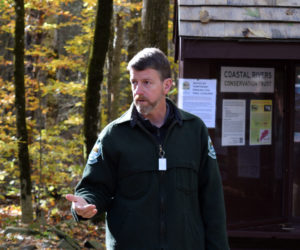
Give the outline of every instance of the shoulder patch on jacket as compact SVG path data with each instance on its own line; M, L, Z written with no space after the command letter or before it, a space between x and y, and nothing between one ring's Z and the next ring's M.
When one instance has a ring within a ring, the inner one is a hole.
M211 140L210 136L208 136L208 154L212 159L216 159L216 153Z
M100 141L97 141L90 153L89 155L88 162L86 163L91 164L92 164L96 163L99 156L101 155L102 151Z

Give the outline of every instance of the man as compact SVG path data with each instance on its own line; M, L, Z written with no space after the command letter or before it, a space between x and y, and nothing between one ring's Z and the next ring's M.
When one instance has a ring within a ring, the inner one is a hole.
M66 195L67 199L72 202L73 215L77 220L82 219L95 218L103 212L107 212L107 220L106 243L107 249L144 250L209 250L215 249L224 250L228 249L226 230L224 202L221 180L214 150L204 123L197 117L177 108L166 96L172 85L170 66L166 56L157 48L146 48L138 53L129 63L128 67L133 96L133 103L128 111L122 116L108 125L101 133L89 157L82 179L77 186L75 195Z

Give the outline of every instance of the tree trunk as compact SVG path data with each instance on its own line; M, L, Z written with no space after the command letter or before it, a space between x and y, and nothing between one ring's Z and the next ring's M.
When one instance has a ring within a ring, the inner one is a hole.
M88 155L97 139L99 119L100 92L100 88L103 78L103 69L105 62L106 55L108 47L110 32L110 25L112 13L113 0L98 0L94 34L93 46L92 47L89 64L87 78L87 84L85 104L84 117L84 134L85 138L86 150L87 155Z
M168 53L168 31L169 9L169 0L143 0L142 19L142 25L144 41L144 45L148 47L156 47L160 49L167 55Z
M15 0L16 23L15 28L14 63L14 75L15 95L16 117L17 130L18 146L18 163L20 170L20 190L21 200L22 222L25 223L29 223L33 221L32 197L31 192L32 185L31 182L31 174L28 147L28 137L26 125L25 102L24 63L24 0Z
M109 107L108 114L108 121L111 121L117 118L119 114L118 110L120 105L120 68L121 56L121 52L123 41L124 25L122 17L118 13L116 16L116 23L115 27L116 31L115 39L113 40L116 42L110 41L115 44L109 47L111 48L110 55L111 53L110 59L108 77L108 109Z
M142 41L141 41L142 36L136 34L140 34L141 32L141 23L139 22L135 22L132 26L128 28L128 61L132 59L135 54L141 49L141 45ZM132 20L138 16L140 17L141 15L141 11L134 10L130 10L130 15ZM131 0L130 2L134 4L134 3L138 3L142 1L140 0Z

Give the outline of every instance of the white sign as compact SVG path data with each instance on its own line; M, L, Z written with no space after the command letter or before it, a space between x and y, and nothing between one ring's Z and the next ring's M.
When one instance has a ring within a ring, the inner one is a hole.
M222 120L222 146L234 146L245 145L245 118L246 104L246 100L232 99L223 99Z
M178 106L183 109L201 118L204 122L208 128L215 128L216 106L216 79L179 79L178 94Z
M234 67L221 67L221 92L237 92L260 93L274 93L274 68L268 68Z

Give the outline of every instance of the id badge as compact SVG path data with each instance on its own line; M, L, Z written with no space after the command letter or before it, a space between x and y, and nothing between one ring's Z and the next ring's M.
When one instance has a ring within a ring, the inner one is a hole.
M167 163L166 158L159 158L159 171L166 171L167 169Z

